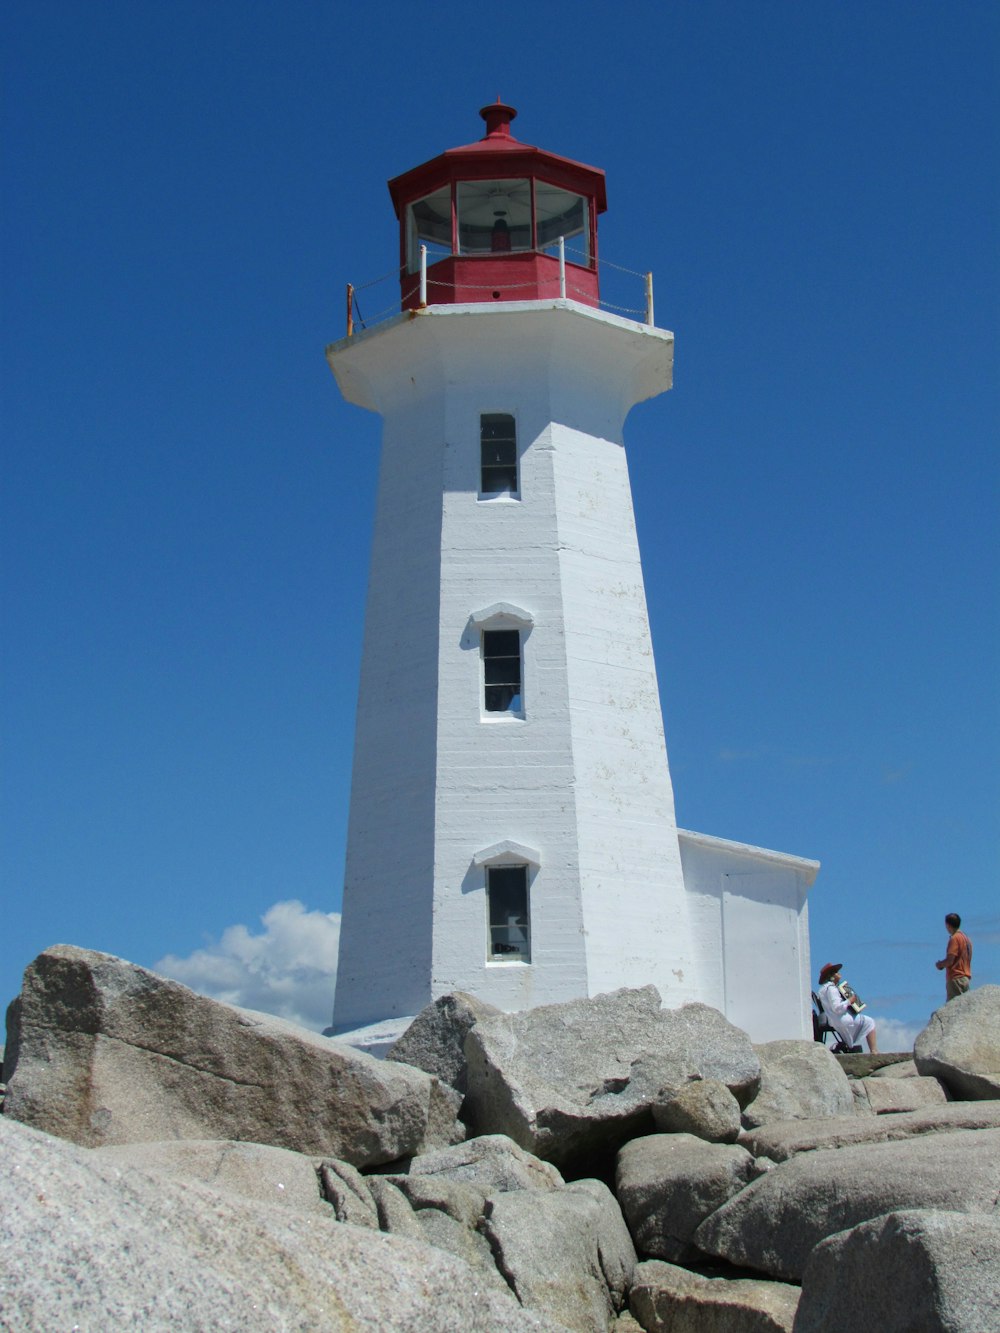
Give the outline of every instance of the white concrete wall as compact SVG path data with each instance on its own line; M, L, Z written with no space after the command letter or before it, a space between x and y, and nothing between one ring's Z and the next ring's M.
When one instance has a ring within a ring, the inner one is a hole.
M731 1022L747 1031L755 1042L783 1039L812 1039L807 895L819 869L818 862L679 829L679 839L697 969L705 1002L721 1010Z
M363 665L335 1021L338 1028L376 1021L460 987L510 1010L653 980L671 1004L700 997L693 967L674 815L621 430L631 404L670 386L671 337L564 301L436 308L331 349L331 363L347 398L384 414L386 426ZM485 872L475 855L506 838L538 850L531 880L531 964L487 962ZM524 650L524 718L481 716L479 632L469 619L494 602L513 603L532 618ZM521 473L521 500L479 500L479 415L509 411L517 420ZM414 670L405 684L395 679L403 651Z
M385 422L370 572L356 728L340 951L334 1012L336 1025L353 1028L388 1017L415 1014L427 1001L432 953L435 779L435 719L438 683L435 627L439 608L439 550L441 526L441 403L414 403L407 422L395 415Z
M655 984L668 1008L701 997L688 945L689 929L670 780L625 453L618 443L558 424L551 429L556 478L559 551L568 672L570 719L576 779L574 789L586 936L588 993L595 994L624 985Z

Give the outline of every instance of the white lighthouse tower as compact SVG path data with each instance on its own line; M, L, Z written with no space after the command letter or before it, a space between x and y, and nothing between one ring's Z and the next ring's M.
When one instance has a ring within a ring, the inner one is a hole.
M484 108L485 138L446 152L389 182L401 234L402 312L329 348L329 361L345 399L382 415L384 427L358 707L334 1031L410 1016L439 996L460 988L509 1011L653 982L669 1007L697 998L716 1002L710 956L720 932L705 901L714 894L713 839L698 841L699 899L686 892L622 433L630 408L671 388L673 334L600 310L597 219L606 206L604 172L517 141L510 132L515 110L500 103Z

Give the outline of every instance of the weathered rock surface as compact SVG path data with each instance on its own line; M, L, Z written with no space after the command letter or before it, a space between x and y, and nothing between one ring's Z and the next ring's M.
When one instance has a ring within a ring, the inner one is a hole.
M652 1127L651 1107L696 1076L718 1078L744 1104L754 1096L759 1084L759 1064L746 1035L712 1008L694 1003L672 1011L663 1010L654 986L478 1020L465 1039L469 1083L462 1115L474 1134L504 1133L532 1153L561 1165L586 1159L590 1154L613 1151L625 1140Z
M822 1239L884 1213L913 1208L992 1214L1000 1193L1000 1130L985 1130L974 1134L959 1132L915 1139L803 1153L775 1167L714 1213L695 1232L694 1241L705 1253L787 1280L801 1279L809 1253Z
M765 1157L779 1163L799 1153L821 1149L846 1147L866 1143L887 1142L961 1130L1000 1129L1000 1100L965 1103L956 1102L917 1111L877 1117L872 1114L866 1118L854 1116L806 1121L776 1122L741 1134L740 1142L756 1157Z
M689 1083L665 1101L654 1103L652 1109L654 1124L659 1131L666 1133L687 1133L709 1142L732 1143L737 1139L741 1126L741 1114L739 1102L725 1085L714 1079L699 1079Z
M199 1182L214 1189L273 1206L329 1215L331 1203L323 1196L316 1160L288 1150L251 1143L213 1140L187 1140L110 1146L92 1150L96 1157L124 1173L136 1169L161 1173L172 1178Z
M632 1140L617 1154L616 1193L639 1254L675 1261L695 1257L696 1251L691 1241L700 1223L745 1187L751 1178L752 1158L741 1146L708 1143L686 1134L660 1134Z
M893 1078L875 1078L856 1080L854 1086L860 1089L872 1111L877 1115L896 1114L945 1104L949 1101L944 1088L939 1079L923 1076Z
M380 1230L389 1234L423 1240L423 1233L418 1220L407 1198L394 1181L384 1176L376 1175L368 1178L367 1182L376 1210Z
M455 1121L460 1095L421 1071L380 1061L271 1016L234 1008L199 996L183 986L109 955L58 945L40 955L26 970L22 992L8 1014L8 1086L4 1114L85 1146L191 1138L253 1141L318 1156L330 1155L363 1167L384 1163L463 1136Z
M478 1137L450 1147L422 1154L412 1160L409 1169L409 1176L439 1177L456 1182L468 1182L481 1188L484 1194L525 1189L553 1190L561 1187L565 1182L557 1168L525 1151L505 1135L494 1134Z
M1000 1328L1000 1220L996 1217L917 1210L890 1213L828 1238L815 1247L806 1264L794 1333L825 1333L831 1329L877 1330L881 1333L981 1333Z
M475 1184L451 1180L439 1175L392 1175L387 1177L403 1193L414 1210L420 1212L431 1210L442 1212L470 1230L475 1229L484 1211L487 1192Z
M288 1209L279 1209L211 1190L202 1185L136 1169L124 1172L95 1154L29 1128L0 1116L0 1184L5 1202L0 1215L0 1306L5 1326L14 1329L142 1330L147 1333L252 1329L346 1333L366 1328L395 1333L494 1333L497 1329L558 1331L560 1325L520 1308L511 1296L489 1290L471 1268L440 1250Z
M903 1063L912 1058L912 1052L898 1052L872 1053L866 1051L862 1053L839 1053L834 1057L847 1076L852 1079L871 1076L877 1071L897 1063Z
M854 1115L872 1118L875 1114L864 1087L861 1079L850 1079L850 1085L853 1101Z
M851 1084L835 1057L823 1044L812 1041L782 1040L754 1046L761 1068L760 1090L742 1114L744 1127L753 1128L775 1121L851 1115L854 1111Z
M552 1192L513 1191L489 1199L483 1228L498 1264L523 1306L545 1312L572 1330L606 1332L624 1303L637 1258L618 1205L607 1187L597 1180L580 1180Z
M473 1268L487 1287L509 1297L511 1293L509 1285L497 1267L489 1241L479 1230L470 1228L455 1220L450 1214L431 1207L421 1209L416 1215L421 1234L425 1242L454 1255Z
M818 1044L782 1041L759 1048L705 1005L664 1012L652 987L509 1016L457 994L424 1011L399 1040L404 1055L437 1071L378 1060L270 1017L220 1005L107 955L60 947L37 958L10 1016L6 1070L12 1090L0 1126L0 1270L0 1326L15 1328L242 1330L518 1330L528 1327L626 1333L669 1328L670 1333L791 1329L797 1292L782 1282L742 1277L705 1259L805 1283L796 1329L857 1327L895 1333L900 1309L923 1321L899 1326L984 1332L994 1314L1000 1186L1000 1097L982 1100L984 1071L1000 1067L1000 1024L992 1022L988 987L972 1042L966 1000L952 1002L939 1025L935 1061L949 1041L950 1092L970 1086L978 1100L943 1102L942 1085L901 1054L833 1057ZM468 1082L463 1114L491 1132L467 1141L455 1115L463 1094L441 1078ZM10 1113L97 1146L82 1149L17 1123ZM604 1183L562 1176L609 1176L615 1151L620 1204ZM861 1113L833 1114L846 1086ZM634 1241L657 1259L637 1267Z
M375 1230L379 1229L377 1210L365 1178L350 1164L334 1160L324 1160L320 1166L319 1173L324 1196L333 1209L337 1220Z
M863 1077L880 1078L910 1078L919 1076L914 1059L907 1059L902 1061L889 1064L873 1070Z
M966 1099L1000 1099L1000 1042L997 1035L1000 1030L1000 986L984 985L946 1003L933 1014L927 1027L918 1037L914 1046L914 1059L920 1074L939 1078L957 1098Z
M456 992L440 998L424 1008L402 1035L387 1051L385 1059L409 1064L435 1076L464 1094L467 1084L467 1070L464 1049L465 1036L480 1019L497 1015L501 1010L464 992Z
M646 1333L792 1333L799 1296L798 1287L768 1280L707 1278L660 1260L649 1260L637 1265L630 1294L630 1306ZM823 1330L839 1327L836 1321Z

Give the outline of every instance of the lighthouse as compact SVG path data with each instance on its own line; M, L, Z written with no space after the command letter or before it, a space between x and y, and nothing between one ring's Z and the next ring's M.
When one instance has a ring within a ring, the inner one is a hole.
M484 137L441 154L388 182L400 233L400 313L331 345L327 358L345 399L382 417L383 433L359 691L333 1031L346 1032L409 1018L434 999L460 989L509 1012L652 982L670 1008L695 999L728 1006L724 934L727 879L764 874L769 886L736 885L768 949L783 956L794 936L787 1019L778 1035L796 1036L804 1024L805 896L816 863L678 831L622 430L631 407L671 388L674 336L647 320L624 318L601 307L598 222L606 207L604 171L521 142L511 133L515 109L498 102L483 108Z

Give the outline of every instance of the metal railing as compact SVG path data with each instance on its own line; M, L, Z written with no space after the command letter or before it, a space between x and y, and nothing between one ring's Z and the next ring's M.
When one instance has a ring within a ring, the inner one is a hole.
M370 328L399 312L400 306L397 301L367 318L362 315L357 293L372 289L388 281L401 278L405 271L405 266L393 270L363 284L357 285L348 283L346 289L346 336L352 337L356 329ZM611 272L642 280L644 303L642 307L629 307L598 298L598 308L632 317L641 316L642 321L649 326L654 326L653 274L626 268L601 258L596 265L598 274ZM417 294L419 308L427 307L430 288L456 290L458 285L428 276L428 247L421 243L419 272L413 276L413 285L401 295L404 303ZM581 297L588 303L593 301L593 294L572 283L573 266L567 271L566 257L567 249L564 238L558 238L558 279L560 300ZM482 290L537 290L537 282L506 284L494 282L483 285ZM588 262L584 252L570 250L571 255L580 255L582 267ZM463 290L475 289L475 285L464 281L461 285Z

